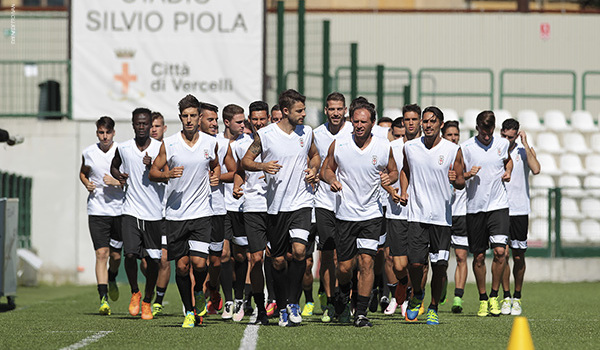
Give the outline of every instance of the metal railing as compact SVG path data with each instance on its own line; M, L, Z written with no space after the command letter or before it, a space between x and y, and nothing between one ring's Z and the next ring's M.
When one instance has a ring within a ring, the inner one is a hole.
M418 71L417 78L417 103L421 106L423 97L470 97L485 98L489 99L489 109L494 109L494 74L491 69L483 68L437 68L429 67L427 68L422 68ZM489 90L485 91L470 91L465 92L459 91L436 91L435 89L431 91L424 91L423 84L424 76L427 74L436 77L435 73L445 73L477 75L483 75L489 78Z
M566 70L544 70L522 69L503 69L500 73L499 107L501 110L504 106L504 98L525 98L548 99L570 99L572 102L572 110L576 110L576 74L574 71ZM526 75L533 76L561 76L559 75L567 76L572 78L571 87L572 85L571 93L567 93L563 94L559 93L534 93L530 92L524 93L513 93L505 92L506 85L505 82L505 77L508 75L518 75L522 76Z
M587 80L588 76L596 76L600 77L600 71L587 71L583 73L582 78L581 107L584 111L586 109L586 105L587 99L589 99L600 100L600 94L588 94L587 87Z
M19 215L18 232L19 248L31 248L31 199L32 179L30 178L4 172L0 172L0 197L13 198L19 198Z

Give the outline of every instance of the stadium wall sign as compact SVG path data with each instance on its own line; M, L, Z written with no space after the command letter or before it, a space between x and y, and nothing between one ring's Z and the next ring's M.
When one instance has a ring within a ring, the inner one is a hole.
M71 43L73 119L95 120L103 114L121 120L128 120L133 109L143 106L160 112L171 120L178 118L177 102L188 93L194 94L198 99L221 106L232 103L243 106L262 97L263 81L263 36L264 0L171 0L167 1L137 0L72 0Z

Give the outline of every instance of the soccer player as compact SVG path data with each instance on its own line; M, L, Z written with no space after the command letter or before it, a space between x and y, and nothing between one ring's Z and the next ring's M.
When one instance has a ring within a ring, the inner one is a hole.
M140 310L141 293L138 288L137 277L137 259L145 259L147 267L145 293L142 303L142 319L153 319L151 303L158 275L158 263L161 258L161 242L163 211L163 199L165 186L156 183L150 182L148 178L152 160L158 155L161 143L154 139L150 138L151 118L151 111L145 108L136 108L132 114L132 123L136 137L119 145L111 164L111 174L126 188L122 214L122 229L125 259L125 268L131 289L132 294L129 307L129 312L132 316L136 316Z
M210 251L212 228L211 217L213 213L210 203L211 185L217 185L220 175L217 142L215 138L199 131L201 115L200 110L200 103L193 95L188 95L179 101L179 108L182 131L164 139L150 172L150 181L168 181L169 188L165 211L167 224L169 259L176 261L176 281L186 313L182 328L193 328L196 323L192 301L192 284L190 276L190 265L192 266L195 282L195 293L201 292L207 273L207 259ZM204 305L196 305L196 313L203 311ZM165 165L169 167L170 171L161 171ZM198 321L202 322L200 315Z
M121 230L121 214L124 194L118 182L109 175L111 163L118 145L113 139L115 135L114 127L115 123L112 118L104 116L96 121L96 135L99 142L89 146L83 152L80 173L80 180L89 192L87 203L88 221L91 236L95 251L96 259L95 271L100 302L99 314L110 315L111 311L108 301L108 296L115 301L120 297L116 281L121 258L122 239Z
M277 104L273 106L272 106L271 110L270 119L270 123L277 123L281 120L282 116L282 114L280 106Z
M311 209L314 201L310 191L311 185L317 181L317 174L321 161L313 139L313 133L311 127L303 125L305 115L305 96L291 89L280 93L279 102L283 116L277 124L271 124L259 130L257 135L242 160L242 165L246 171L264 171L267 185L267 237L271 247L270 251L273 262L273 278L278 307L280 311L279 326L298 325L302 320L298 303L306 264L305 255L311 221ZM284 256L291 250L292 258L288 265ZM260 154L262 162L254 161Z
M509 141L503 138L498 138L493 136L495 125L495 114L491 111L483 111L476 117L476 127L478 134L466 141L461 146L465 163L465 169L471 169L470 173L465 173L467 184L467 229L469 249L474 256L473 269L479 293L480 306L477 315L483 317L488 315L499 316L501 312L498 297L498 291L505 264L505 248L508 243L509 225L509 207L506 188L504 182L510 182L513 164L509 151ZM493 250L492 275L492 284L489 299L486 291L486 279L485 252L490 246ZM477 173L473 175L473 167L479 167Z
M466 220L466 190L453 188L452 199L452 210L451 245L454 249L457 264L455 272L455 287L453 304L451 309L453 313L461 313L463 308L462 305L464 292L468 271L467 262L468 248L468 242ZM444 138L456 144L459 144L460 136L459 121L447 121L442 128L442 134ZM470 176L476 175L478 169L475 168Z
M330 322L334 315L333 299L336 281L334 256L335 252L335 235L336 231L335 206L336 194L330 190L330 186L319 186L315 194L315 211L318 239L317 248L320 252L320 269L319 274L324 290L327 299L323 311L322 322ZM344 117L347 111L344 95L338 92L332 92L327 96L324 111L328 121L314 130L314 141L321 158L324 162L332 142L340 137L349 135L353 132L351 122L346 122Z
M431 302L427 311L427 325L439 325L438 306L441 299L443 284L448 264L450 245L452 219L451 202L452 192L449 184L459 189L464 188L465 184L463 174L463 159L459 146L441 137L440 130L444 122L444 116L439 108L432 106L424 109L421 121L424 136L407 142L404 146L404 159L401 180L408 179L408 181L401 181L401 203L412 197L408 204L408 268L411 280L416 282L422 280L425 265L430 261L433 272L431 284ZM424 296L420 283L413 283L413 295L406 311L406 319L410 321L417 319Z
M504 121L502 125L501 136L509 141L509 148L510 156L513 161L513 169L510 182L506 183L509 207L510 227L510 239L509 244L513 258L513 272L515 283L513 299L510 294L510 270L508 260L508 249L506 253L506 264L502 281L504 296L501 307L502 314L520 315L522 311L521 302L521 293L526 266L525 261L525 254L527 247L528 216L530 211L529 182L529 173L536 175L540 173L541 168L534 149L528 145L526 132L519 130L520 125L518 121L512 118ZM521 144L516 143L517 138L520 138Z
M321 176L330 186L331 191L337 192L335 213L338 229L336 236L336 244L338 264L338 277L340 292L335 303L336 313L340 315L340 322L346 322L349 318L349 309L348 302L350 294L354 259L357 255L359 272L357 304L354 322L355 327L373 327L366 315L374 279L374 260L378 247L383 215L381 200L380 185L388 185L398 179L398 173L388 139L373 137L372 130L375 121L376 113L373 104L353 101L350 110L351 121L353 126L353 136L339 138L331 143Z
M152 119L152 124L150 132L150 137L151 137L159 141L162 141L167 129L167 125L165 125L165 123L163 115L159 112L154 111L151 115Z

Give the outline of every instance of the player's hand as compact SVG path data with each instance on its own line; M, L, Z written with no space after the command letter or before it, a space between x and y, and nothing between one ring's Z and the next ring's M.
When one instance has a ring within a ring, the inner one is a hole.
M264 167L263 171L269 174L273 175L277 173L282 167L282 165L278 164L277 165L278 161L276 160L272 161L270 161L266 163L263 163L263 167Z
M408 202L408 193L403 193L400 195L400 199L399 202L402 206L406 206Z
M389 174L379 171L381 181L381 185L384 186L390 185L390 181Z
M85 185L85 186L89 193L93 192L96 188L95 184L93 182L89 181L87 185Z
M108 174L105 174L103 178L103 181L106 185L111 186L119 186L121 185L120 182Z
M506 170L502 176L502 181L505 182L510 182L511 178L511 172L507 171Z
M519 131L518 135L520 138L521 142L523 145L524 146L529 146L527 141L527 137L526 133L522 130L520 131Z
M243 189L240 187L234 187L233 190L233 197L236 199L240 199L243 195Z
M450 182L454 182L456 179L456 173L455 171L451 169L448 173L448 177Z
M394 188L394 192L390 194L391 199L396 203L400 203L401 201L401 197L399 193L397 188Z
M168 171L168 178L178 178L182 176L184 168L183 166L179 166L173 168Z
M332 192L337 192L341 190L342 188L342 184L338 181L336 180L331 183L330 188Z
M143 164L145 164L147 166L151 166L152 160L152 159L148 154L146 151L144 158L143 156Z
M469 177L473 177L478 173L481 168L480 166L473 166L469 172Z
M214 171L210 171L209 179L210 183L210 186L218 186L220 181L220 180L219 176L216 175Z
M129 176L127 173L120 173L120 174L117 178L121 186L125 186L127 182L127 180Z
M317 174L315 170L311 168L309 168L304 170L305 174L305 181L310 184L313 184L319 181Z

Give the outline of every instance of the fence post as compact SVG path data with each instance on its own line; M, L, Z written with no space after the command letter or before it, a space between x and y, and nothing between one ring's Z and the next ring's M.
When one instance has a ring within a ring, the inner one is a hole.
M298 85L297 90L302 94L304 94L305 82L305 0L299 0L298 5L298 50L297 66L298 74Z
M277 96L283 91L284 87L284 1L278 1L277 4Z
M326 99L327 95L329 94L331 89L330 66L330 20L324 20L323 23L323 48L322 46L323 55L322 59L323 63L322 93L322 104ZM322 122L325 122L325 116L323 116Z
M357 81L358 79L357 75L358 69L358 61L357 63L358 58L357 56L358 44L356 43L351 43L351 66L350 64L351 70L351 100L353 100L357 97L358 93L358 85Z
M382 65L377 65L377 71L376 75L377 83L377 113L380 119L381 118L383 117L384 101L384 66Z
M561 201L562 197L561 192L561 188L555 188L555 212L554 210L555 218L554 216L555 224L555 237L556 253L556 257L562 257L562 250L561 227L561 215L562 217L561 208Z

